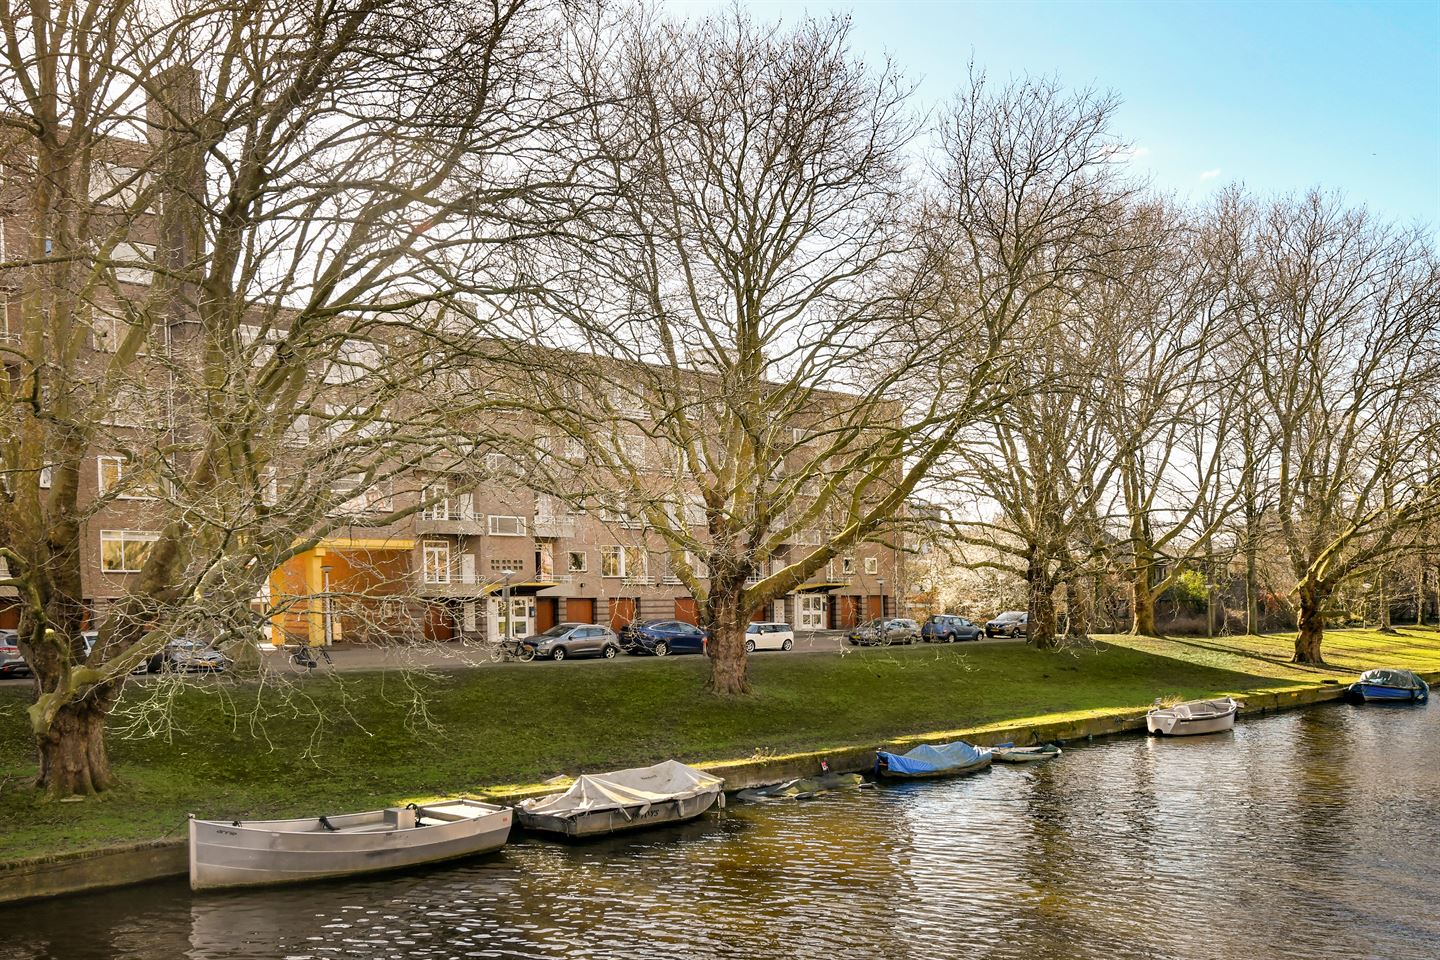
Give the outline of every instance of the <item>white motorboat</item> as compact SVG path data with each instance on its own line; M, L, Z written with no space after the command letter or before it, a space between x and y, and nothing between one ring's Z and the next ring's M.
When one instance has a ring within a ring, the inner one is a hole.
M512 809L461 797L427 804L340 815L288 820L214 821L191 818L189 825L190 881L194 890L272 885L392 870L459 858L497 850L506 843L512 824Z
M589 837L693 819L707 811L719 801L723 806L723 779L672 760L648 767L635 768L597 775L581 775L565 793L521 801L516 810L519 822L525 829L562 834L568 837Z
M1217 733L1233 729L1239 704L1232 697L1190 701L1166 707L1157 706L1146 715L1147 728L1150 733L1175 736Z

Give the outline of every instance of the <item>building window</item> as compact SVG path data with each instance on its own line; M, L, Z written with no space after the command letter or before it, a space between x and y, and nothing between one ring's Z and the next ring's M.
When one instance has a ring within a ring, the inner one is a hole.
M878 558L874 557L866 557L864 560L864 569L866 574L871 575L878 574L879 570Z
M526 521L524 517L514 516L489 515L489 533L493 536L524 536L526 532Z
M643 548L635 547L609 546L601 548L602 576L609 578L642 579L646 577L648 568L648 558Z
M102 530L100 535L101 541L101 570L110 573L136 573L141 570L159 536L158 533L143 531L124 531Z
M337 513L353 515L368 512L387 512L393 509L393 487L390 479L371 481L367 486L364 475L352 475L347 477L337 478L331 485L332 492L337 499Z
M450 543L441 541L426 541L423 545L424 578L426 583L449 583L451 579Z
M588 571L588 555L583 551L569 551L567 561L567 572L572 573L583 573Z
M853 556L847 556L842 558L842 569L841 571L843 576L850 576L854 574L854 560Z
M691 569L696 578L704 579L709 577L709 569L704 560L687 549L684 553L684 559Z
M117 281L139 285L149 285L152 281L153 272L152 267L155 257L155 246L151 244L120 242L115 245L111 254L111 260L114 266L114 276Z
M18 326L11 328L9 296L6 292L0 290L0 341L19 341ZM3 232L3 221L0 221L0 232ZM0 259L3 259L3 250L0 250Z
M379 371L384 359L383 352L379 345L363 340L345 339L337 346L335 358L327 367L324 378L327 383L336 384L353 383Z
M152 473L133 467L127 458L120 456L98 456L97 462L99 496L113 495L121 499L157 499L161 492L160 484Z
M42 467L39 472L39 487L43 489L50 489L53 483L53 466L48 465Z
M148 174L138 169L102 161L92 164L89 185L89 198L93 202L129 209L134 208L146 190L149 180ZM148 204L144 209L149 210Z

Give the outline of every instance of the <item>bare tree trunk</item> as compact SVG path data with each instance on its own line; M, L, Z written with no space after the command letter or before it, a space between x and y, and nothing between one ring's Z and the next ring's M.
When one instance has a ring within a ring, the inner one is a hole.
M114 784L104 738L106 710L91 699L69 702L60 707L45 733L37 739L39 769L35 785L53 799L76 795L92 795L107 789Z
M1321 649L1325 624L1323 608L1329 593L1328 589L1308 578L1299 585L1299 606L1298 631L1295 642L1295 654L1292 662L1313 665L1324 665Z
M712 580L706 611L706 625L709 631L707 650L711 668L706 690L720 696L741 696L752 692L748 677L748 657L745 650L745 631L750 617L744 607L744 573Z
M1088 637L1091 631L1093 618L1091 598L1087 595L1083 580L1077 576L1071 576L1065 581L1068 615L1067 631L1069 636L1081 638Z
M1416 587L1415 614L1414 626L1422 626L1424 622L1424 616L1426 597L1426 568L1425 557L1421 555L1417 567L1415 587Z
M1378 575L1378 630L1382 633L1392 634L1397 632L1392 625L1391 616L1390 596L1388 588L1388 568L1382 568Z
M1135 635L1158 636L1156 625L1154 600L1150 590L1150 575L1148 566L1139 566L1134 574L1132 585L1133 593L1131 633Z
M1260 633L1259 608L1258 560L1254 538L1247 538L1245 553L1246 575L1246 633L1251 635Z
M1032 554L1027 571L1027 581L1029 585L1027 639L1030 644L1038 649L1054 649L1058 647L1057 630L1057 618L1054 600L1055 581L1049 570L1047 561L1037 554Z

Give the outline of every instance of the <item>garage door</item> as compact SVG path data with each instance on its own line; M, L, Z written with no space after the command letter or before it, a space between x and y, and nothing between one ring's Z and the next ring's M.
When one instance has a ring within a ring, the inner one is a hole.
M595 600L591 598L568 598L565 602L567 622L590 623L595 623Z
M638 598L615 598L610 601L610 625L612 629L617 631L635 619L638 606Z
M681 597L674 600L674 619L688 623L698 625L699 621L697 601L692 597Z
M883 597L879 595L872 595L868 597L869 607L869 612L868 617L871 619L879 618L884 616L883 603Z

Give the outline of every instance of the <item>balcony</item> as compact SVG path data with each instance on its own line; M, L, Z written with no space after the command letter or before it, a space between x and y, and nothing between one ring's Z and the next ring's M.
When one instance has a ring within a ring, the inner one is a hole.
M536 515L532 522L532 529L534 537L548 539L558 539L573 538L575 530L575 518L570 516Z
M456 505L437 505L421 512L415 518L415 529L417 534L468 535L479 535L485 532L486 518L461 509Z
M423 571L414 575L415 589L420 596L437 597L461 597L472 598L482 596L497 582L497 578L486 577L478 574L472 569L463 569L458 565L454 565L439 577L432 579L426 573L432 574L436 571Z

